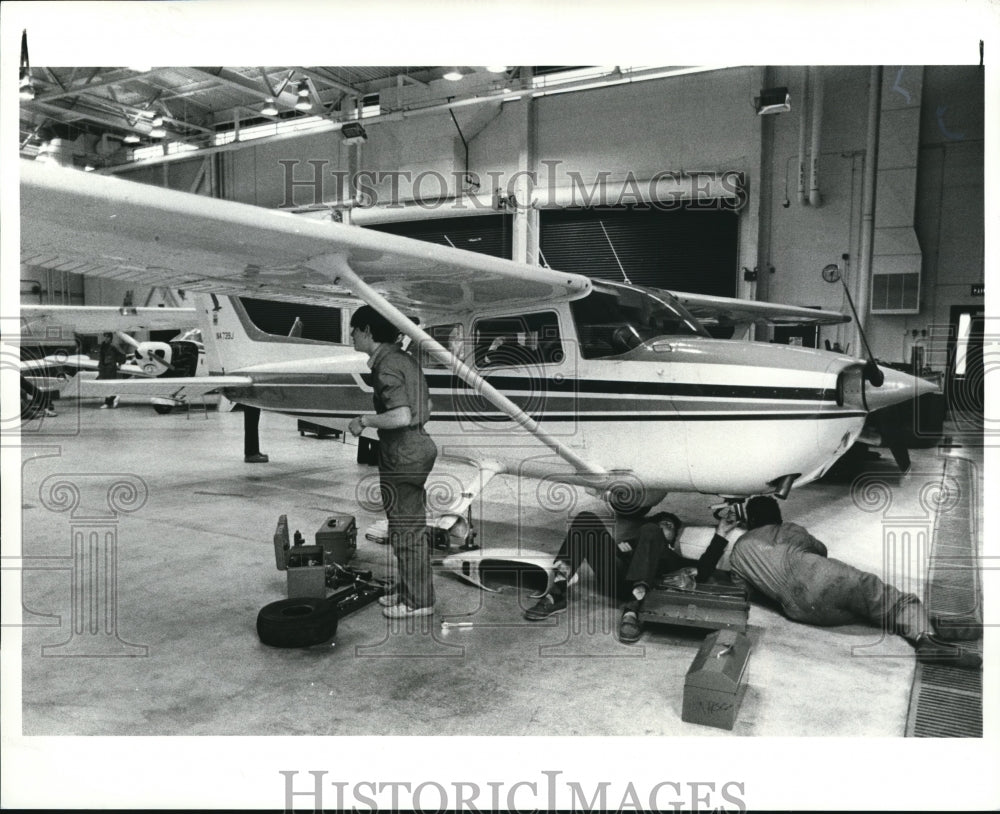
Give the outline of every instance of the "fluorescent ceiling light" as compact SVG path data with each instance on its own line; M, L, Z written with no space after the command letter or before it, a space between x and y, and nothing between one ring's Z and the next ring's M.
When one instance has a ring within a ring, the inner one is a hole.
M304 111L311 110L312 104L308 97L302 97L295 103L295 109L297 110Z
M487 66L487 71L493 73L505 73L509 67L501 65L502 66Z
M123 138L124 143L128 144L132 144L139 143L140 139L138 135L134 133L129 133Z
M268 97L263 108L262 107L261 114L269 116L274 116L278 115L278 111L274 103L274 98Z
M462 73L461 73L456 66L443 74L443 78L450 81L460 81L463 77Z

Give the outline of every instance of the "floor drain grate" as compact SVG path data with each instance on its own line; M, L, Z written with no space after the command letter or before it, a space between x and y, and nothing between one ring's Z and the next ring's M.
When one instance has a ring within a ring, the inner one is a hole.
M952 620L957 624L981 624L981 585L979 581L976 531L977 481L970 462L959 458L947 458L943 477L962 484L961 493L953 506L938 515L935 521L928 577L927 608L930 614ZM905 734L909 737L982 737L982 670L968 670L942 665L918 665L915 670ZM981 647L981 641L960 643L965 647Z

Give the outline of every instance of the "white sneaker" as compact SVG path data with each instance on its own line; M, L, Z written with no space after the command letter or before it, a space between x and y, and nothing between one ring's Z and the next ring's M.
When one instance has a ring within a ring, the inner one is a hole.
M417 608L412 608L403 602L383 609L383 616L392 619L403 619L415 617L429 616L433 614L433 606L428 606Z
M379 597L377 601L382 607L392 607L399 604L402 600L402 596L400 591L394 588L387 593Z
M107 403L102 403L99 407L99 409L105 410L103 409L108 409L109 405Z
M111 405L112 408L117 408L119 404L119 397L115 396Z

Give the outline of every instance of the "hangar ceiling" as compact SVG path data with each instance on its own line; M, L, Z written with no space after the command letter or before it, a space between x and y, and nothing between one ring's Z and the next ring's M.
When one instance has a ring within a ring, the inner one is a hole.
M163 154L216 146L247 139L254 130L320 123L337 125L355 119L404 117L439 108L552 93L702 70L664 66L369 66L347 67L311 66L55 67L27 65L22 50L20 118L20 154L27 159L62 150L61 164L71 162L80 168L112 170L150 157L151 152Z
M22 93L20 108L20 150L22 157L34 158L56 139L75 144L76 163L99 168L129 163L146 148L173 142L200 148L217 144L220 136L256 125L322 118L338 123L362 116L412 112L425 107L537 87L537 83L622 74L622 68L583 68L579 66L503 66L485 67L399 66L327 67L282 66L234 67L29 67L21 72L30 78L30 89Z

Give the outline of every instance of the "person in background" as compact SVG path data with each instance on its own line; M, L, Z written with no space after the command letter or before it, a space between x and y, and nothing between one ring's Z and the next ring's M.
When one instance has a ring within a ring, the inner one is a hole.
M265 463L269 461L269 456L260 452L259 431L259 424L261 413L259 408L241 404L244 415L244 459L246 463Z
M537 621L567 610L567 589L569 581L583 563L588 563L594 573L598 590L623 602L618 631L620 641L631 644L640 638L641 630L638 614L649 588L663 575L689 567L697 568L696 581L703 581L710 576L721 554L718 544L709 546L698 561L684 558L677 548L682 524L677 515L667 512L657 513L644 522L635 539L616 542L604 521L593 512L581 512L573 520L554 561L555 574L552 587L524 616L528 621Z
M426 520L425 483L437 457L437 446L422 428L429 418L431 406L428 386L416 359L397 345L399 330L367 304L358 309L350 318L351 337L355 349L369 355L368 366L372 369L374 414L359 415L350 421L349 432L357 438L367 426L378 430L380 487L383 505L388 519L389 541L397 561L397 590L382 598L383 614L390 618L406 618L433 614L434 596Z
M965 668L978 668L983 661L978 653L945 640L944 635L956 640L978 638L982 632L974 628L942 628L936 633L924 606L914 594L901 592L872 573L862 571L827 555L827 547L800 525L783 521L777 501L771 496L757 496L746 503L747 531L734 543L729 562L733 578L779 604L784 614L792 620L812 625L831 626L863 622L886 629L903 637L915 648L917 659L923 663L947 664ZM725 534L737 526L734 521L722 521L706 553L713 550L719 559L727 545Z
M119 368L126 358L124 353L114 344L112 332L105 332L99 348L98 363L98 380L117 379ZM116 394L106 398L100 409L114 408L118 406L119 398Z
M21 418L26 420L36 418L41 414L47 417L56 417L57 413L52 408L49 394L33 385L26 377L20 374L20 386Z

